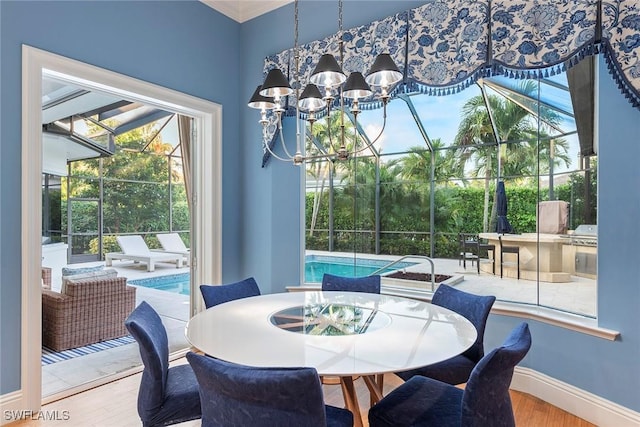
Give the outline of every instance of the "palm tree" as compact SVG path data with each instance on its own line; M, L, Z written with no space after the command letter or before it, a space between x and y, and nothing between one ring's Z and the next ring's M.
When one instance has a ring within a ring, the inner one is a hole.
M431 181L431 152L425 147L415 146L409 148L408 155L402 158L402 168L401 177L407 180L427 183ZM438 182L448 182L453 178L459 177L463 172L453 150L443 150L444 144L439 137L430 141L434 150L435 166L435 180Z
M495 165L500 157L498 176L523 176L537 170L538 160L538 150L544 150L544 146L538 146L535 135L546 136L545 128L559 123L559 115L543 107L540 114L543 129L539 130L535 119L530 112L513 102L497 95L487 95L488 106L482 94L469 99L463 107L463 118L459 126L455 141L455 145L464 147L460 160L460 165L463 169L468 162L473 162L475 176L484 178L483 231L487 231L495 216L495 203L492 209L490 222L489 212L490 186ZM566 143L556 139L554 162L567 161L566 152ZM537 86L535 81L526 81L521 86L518 91L534 99ZM498 134L499 144L496 140L493 124ZM491 117L487 109L491 109ZM493 116L494 124L490 123ZM531 151L535 149L535 154Z

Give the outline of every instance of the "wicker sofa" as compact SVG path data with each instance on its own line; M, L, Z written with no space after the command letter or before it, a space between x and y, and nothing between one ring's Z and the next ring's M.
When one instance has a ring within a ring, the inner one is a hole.
M136 297L136 287L127 286L127 277L109 277L90 280L76 281L70 280L66 283L65 294L46 289L42 289L42 317L43 345L55 351L61 351L128 335L128 332L124 325L124 319L135 309Z

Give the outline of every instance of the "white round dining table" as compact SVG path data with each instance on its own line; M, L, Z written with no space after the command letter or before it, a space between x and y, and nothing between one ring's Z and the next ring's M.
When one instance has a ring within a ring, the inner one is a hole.
M396 296L351 292L307 291L271 294L239 299L212 307L194 316L186 325L186 337L192 346L211 356L239 364L263 367L314 367L321 376L367 375L406 370L439 362L464 352L475 342L477 334L475 327L464 317L443 307L420 301ZM346 323L346 335L339 328ZM298 310L306 308L306 317ZM354 319L354 310L361 320ZM363 328L358 329L358 322L362 322ZM338 327L331 328L337 321Z
M462 353L476 341L477 333L472 323L464 317L448 309L422 301L390 295L349 292L304 291L261 295L227 302L207 309L194 316L186 325L186 338L192 346L210 356L238 364L260 367L314 367L320 376L336 376L340 378L347 407L353 411L356 426L362 425L359 407L353 383L353 376L362 376L371 392L372 403L382 398L382 374L411 369L440 362Z

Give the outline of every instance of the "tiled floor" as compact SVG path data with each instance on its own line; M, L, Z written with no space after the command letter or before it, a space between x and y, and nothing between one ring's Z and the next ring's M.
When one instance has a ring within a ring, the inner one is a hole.
M460 280L455 286L459 289L479 294L489 294L496 295L502 300L535 304L540 304L572 312L595 316L596 312L596 281L574 276L571 283L541 283L538 291L537 282L507 278L501 278L484 273L478 274L476 268L468 262L466 270L455 260L435 259L435 270L437 274L451 275ZM128 370L141 364L137 344L133 343L112 349L44 366L42 370L43 384L43 397L50 396L69 388L77 387L89 382ZM189 300L188 296L141 287L137 287L137 303L143 300L147 301L158 311L167 329L171 351L176 351L187 347L184 330L188 318ZM155 273L148 273L143 266L133 264L129 262L114 262L114 267L119 271L119 275L131 279L188 272L188 267L177 269L169 265L157 264ZM418 271L431 272L430 264L421 264L407 268L407 271ZM367 255L368 258L391 259L387 256L377 256ZM430 289L430 284L420 285Z

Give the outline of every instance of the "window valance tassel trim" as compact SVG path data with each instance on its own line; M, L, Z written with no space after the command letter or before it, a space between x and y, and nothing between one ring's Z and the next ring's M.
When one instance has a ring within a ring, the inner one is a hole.
M608 69L620 91L631 104L636 108L640 109L640 97L637 92L635 92L629 89L630 85L619 68L618 62L614 59L614 54L608 43L604 43L602 48Z
M568 0L561 2L533 2L529 0L512 0L505 2L486 0L434 0L426 4L344 32L345 61L367 70L375 55L361 57L362 52L389 52L398 64L403 64L403 82L391 93L392 97L402 93L418 92L429 95L440 96L460 92L481 78L500 74L514 79L543 78L564 72L589 56L603 53L610 72L621 92L635 108L640 108L640 9L635 1L608 2L601 0ZM311 42L299 47L303 64L316 63L320 52L331 46L337 46L339 35L335 34L324 39ZM291 71L293 56L290 49L266 58L263 71L276 67ZM382 103L361 101L361 108L368 110L382 107ZM312 68L303 66L299 79L305 82ZM267 139L275 132L275 127L270 127ZM290 105L295 105L298 100L289 100ZM346 69L350 72L362 69Z
M426 85L422 83L410 80L405 86L405 93L419 93L431 96L443 96L455 94L460 92L477 82L481 78L488 77L494 74L493 71L487 68L482 68L477 70L470 76L461 82L454 85L449 85L441 87L437 87Z

